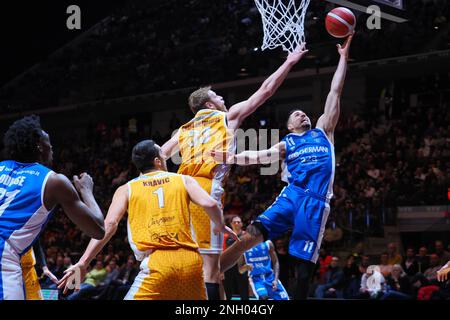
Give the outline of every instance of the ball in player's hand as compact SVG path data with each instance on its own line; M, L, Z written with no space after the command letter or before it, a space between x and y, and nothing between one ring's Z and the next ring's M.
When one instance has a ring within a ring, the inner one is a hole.
M348 36L353 33L356 25L356 18L351 10L343 7L338 7L329 12L326 17L325 24L328 33L334 37L339 38L343 38Z

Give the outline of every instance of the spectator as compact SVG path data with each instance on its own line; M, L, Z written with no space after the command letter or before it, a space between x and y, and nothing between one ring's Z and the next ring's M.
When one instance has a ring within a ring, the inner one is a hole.
M433 285L437 284L437 271L441 268L439 256L436 254L431 254L430 257L430 261L429 268L428 268L422 273L418 273L413 277L411 281L416 288Z
M419 253L417 257L417 261L419 270L419 272L423 273L429 266L429 257L427 253L428 252L426 247L424 246L423 246L419 248Z
M430 263L429 268L425 270L424 275L430 283L431 282L435 282L437 279L437 272L442 266L440 257L436 254L432 254L430 257Z
M358 299L378 299L386 293L386 288L385 279L381 273L379 266L375 265L370 265L372 266L367 267L366 272L362 275L360 289L360 294L355 297Z
M134 256L130 256L127 261L126 265L121 268L117 279L113 280L108 288L107 297L108 300L123 300L123 299L130 288L132 283L133 283L135 278L139 272L139 269L135 267L135 261L133 257Z
M93 297L94 300L103 299L105 298L108 292L108 289L111 284L118 278L120 272L116 262L117 261L115 258L111 258L106 269L107 271L107 275L105 279L99 283L96 287L96 293L98 294Z
M407 276L412 277L419 272L419 265L416 259L415 253L413 247L412 249L411 247L407 249L406 254L406 258L401 265L407 275Z
M319 282L320 284L324 283L325 279L325 274L328 270L328 266L330 265L332 260L332 256L327 254L327 250L323 247L321 247L319 252L318 267L319 265L318 274Z
M443 265L448 261L450 260L450 253L446 250L445 249L443 242L440 240L436 240L435 243L435 252L438 256L440 260L439 264Z
M401 255L397 252L397 246L394 242L388 244L388 264L393 265L397 264L401 264L403 259Z
M324 284L320 284L316 289L315 294L316 298L344 298L344 292L343 292L345 281L344 274L342 270L339 266L339 257L332 257L331 262L325 275L324 280Z
M238 293L242 300L249 300L249 285L248 278L247 274L243 274L239 273L238 265L236 264L224 273L224 279L223 283L227 299L231 301L233 294ZM231 227L236 234L240 237L245 234L243 227L242 219L238 216L233 216L231 219ZM235 240L229 237L224 239L225 245L226 249L233 244Z
M391 275L386 278L387 289L387 293L384 294L381 298L381 300L409 300L413 298L412 293L411 285L406 273L403 269L400 264L395 264L392 269Z
M344 277L344 298L349 298L357 295L359 287L361 280L361 276L360 271L358 267L355 262L355 258L352 254L347 257L346 264L343 269Z
M380 261L379 268L381 273L385 278L390 275L390 274L392 270L392 265L388 263L388 254L387 252L383 252L380 257Z

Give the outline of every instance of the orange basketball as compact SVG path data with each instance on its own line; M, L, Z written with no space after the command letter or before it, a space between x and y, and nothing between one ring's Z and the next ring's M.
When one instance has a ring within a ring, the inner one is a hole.
M325 25L328 33L334 37L338 38L342 38L346 37L352 33L355 27L356 23L356 19L352 11L346 8L342 7L338 7L329 12L326 17Z

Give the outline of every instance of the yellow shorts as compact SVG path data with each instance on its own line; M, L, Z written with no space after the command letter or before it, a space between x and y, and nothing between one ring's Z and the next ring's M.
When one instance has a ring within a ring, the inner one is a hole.
M202 258L198 251L181 248L177 249L162 249L156 250L142 261L141 265L141 269L124 300L206 300L207 297L202 268Z
M39 281L36 270L34 266L22 266L22 273L24 281L25 286L25 290L26 300L43 300L41 289L39 282Z
M199 252L202 254L221 254L223 247L223 234L220 233L216 235L213 233L214 225L211 221L208 215L203 208L191 202L190 203L189 207L191 215L193 230L193 236L199 246ZM223 192L222 183L216 180L199 177L193 177L205 191L222 204L223 202Z

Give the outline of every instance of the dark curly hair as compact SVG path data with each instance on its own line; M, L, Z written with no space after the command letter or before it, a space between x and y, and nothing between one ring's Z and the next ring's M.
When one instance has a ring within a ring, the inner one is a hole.
M39 144L40 140L43 135L39 117L35 115L31 115L16 121L10 126L4 136L4 156L9 159L21 162L33 162L38 161L39 157L37 150L37 145Z

